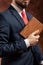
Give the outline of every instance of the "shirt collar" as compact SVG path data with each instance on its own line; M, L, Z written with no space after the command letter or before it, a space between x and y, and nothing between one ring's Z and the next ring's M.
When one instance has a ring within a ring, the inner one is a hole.
M13 5L13 9L14 7L21 17L21 15L22 10L20 10L17 6L18 5L14 5L12 2L11 5L12 7ZM25 11L25 9L23 9L24 13Z

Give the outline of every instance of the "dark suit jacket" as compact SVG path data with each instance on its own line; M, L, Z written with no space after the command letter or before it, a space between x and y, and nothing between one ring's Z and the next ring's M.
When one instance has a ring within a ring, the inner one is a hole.
M22 19L16 10L11 6L7 9L7 10L1 13L0 14L0 57L4 58L2 60L2 65L33 65L35 63L39 62L37 63L39 64L42 59L43 59L39 49L37 45L36 45L32 47L27 48L25 43L24 40L24 39L19 33L24 27L25 25ZM30 20L32 17L33 16L29 13L25 13L27 14L27 18ZM34 59L35 57L35 61L34 63ZM37 62L36 62L36 61L37 61Z

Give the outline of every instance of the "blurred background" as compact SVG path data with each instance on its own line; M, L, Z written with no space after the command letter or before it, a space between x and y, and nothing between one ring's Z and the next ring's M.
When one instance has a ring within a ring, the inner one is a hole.
M42 23L43 23L43 0L31 0L30 4L26 10L32 14L34 16ZM43 53L43 32L40 34L41 38L40 36L39 46L42 53Z
M0 0L0 12L2 12L7 9L10 5L10 2L11 4L12 0Z
M26 10L32 14L34 16L42 23L43 23L43 0L31 0L31 1L27 9ZM3 9L3 11L8 8L10 4L12 1L13 0L0 0L0 11L2 11ZM39 35L41 35L39 43L39 46L42 53L43 53L43 32Z

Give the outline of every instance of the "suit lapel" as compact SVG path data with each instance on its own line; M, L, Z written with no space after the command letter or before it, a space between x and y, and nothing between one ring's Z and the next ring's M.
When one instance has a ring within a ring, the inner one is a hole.
M33 16L28 12L26 12L27 18L29 22Z
M25 25L23 20L15 9L11 6L9 8L11 13L13 14L11 15L14 15L18 21L22 26L23 28Z
M23 20L17 11L10 5L10 7L9 8L13 16L14 15L18 21L21 25L23 28L25 25L25 24ZM28 20L31 20L32 16L29 12L26 12L26 13Z

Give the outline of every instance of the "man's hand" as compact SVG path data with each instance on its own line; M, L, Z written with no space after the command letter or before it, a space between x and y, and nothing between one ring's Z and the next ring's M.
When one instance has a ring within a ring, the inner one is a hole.
M36 44L39 40L40 37L38 33L39 33L39 30L36 30L36 31L29 35L28 38L27 38L30 44L30 46L32 46Z

